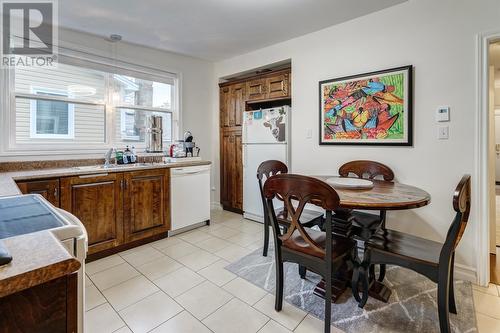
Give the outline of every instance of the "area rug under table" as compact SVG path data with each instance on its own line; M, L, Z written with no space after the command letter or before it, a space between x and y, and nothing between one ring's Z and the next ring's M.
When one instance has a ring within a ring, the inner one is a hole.
M332 325L346 332L439 332L439 323L437 309L437 288L435 284L423 276L403 268L388 266L384 283L393 291L388 303L384 303L370 298L364 308L360 309L352 296L349 288L332 307ZM323 320L324 316L324 300L313 294L314 288L322 277L308 271L305 281L299 277L297 264L285 263L284 268L285 277L284 284L285 288L284 293L286 301ZM261 248L226 267L231 272L271 293L275 291L275 265L272 248L267 257L263 257ZM472 332L477 332L471 284L463 281L455 281L455 293L458 315L450 314L452 331L461 333Z

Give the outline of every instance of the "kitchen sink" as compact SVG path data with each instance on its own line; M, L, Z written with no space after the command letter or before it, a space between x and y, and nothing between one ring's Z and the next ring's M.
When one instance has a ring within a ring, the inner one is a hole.
M84 166L73 167L73 169L83 171L105 170L109 170L125 168L132 168L150 166L154 165L154 163L137 163L133 164L112 164L106 167L104 165L100 165Z

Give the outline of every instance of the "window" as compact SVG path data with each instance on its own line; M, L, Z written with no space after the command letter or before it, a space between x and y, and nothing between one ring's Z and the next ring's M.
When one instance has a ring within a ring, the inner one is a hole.
M111 66L63 56L64 61L55 68L33 67L18 67L2 72L2 82L8 82L8 92L12 98L6 98L3 103L11 110L7 117L5 132L8 143L6 150L16 151L45 150L57 151L74 150L84 150L101 151L105 148L133 145L139 150L146 147L146 137L148 117L156 114L163 118L163 138L167 146L178 134L177 79L173 73L153 73L136 66L127 64L130 68L115 65Z
M74 139L74 104L62 101L38 99L32 99L30 102L30 138L53 138ZM67 97L67 94L53 90L43 89L33 89L33 93L40 96L61 97Z
M15 67L14 72L14 85L15 107L11 108L14 113L15 125L11 126L15 129L15 144L25 146L29 149L38 145L46 147L51 144L58 145L53 149L61 149L67 146L102 144L106 143L106 73L102 71L63 64L59 64L57 68L31 67Z
M171 84L156 82L124 75L114 74L112 77L113 97L117 112L117 117L121 118L116 133L116 141L126 143L145 143L145 137L148 117L154 115L162 117L163 138L165 142L170 142L173 140L172 135L172 95L173 89Z

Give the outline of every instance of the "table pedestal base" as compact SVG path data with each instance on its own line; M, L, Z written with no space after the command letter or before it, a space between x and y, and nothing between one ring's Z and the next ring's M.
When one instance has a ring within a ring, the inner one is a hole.
M369 296L385 303L388 303L388 301L392 292L389 288L382 283L375 280L371 280L369 291ZM332 281L332 297L331 302L336 303L339 298L350 285L344 280L334 278ZM326 281L322 279L317 285L314 290L314 294L324 299L326 294L325 282ZM362 287L358 290L362 291Z
M373 280L370 285L369 290L369 296L383 302L388 303L388 301L392 292L389 288L382 283L378 282L377 280Z
M332 281L332 302L335 303L340 297L348 287L346 282L335 278ZM325 280L322 279L317 285L315 289L314 290L314 294L324 299L325 299L326 295Z

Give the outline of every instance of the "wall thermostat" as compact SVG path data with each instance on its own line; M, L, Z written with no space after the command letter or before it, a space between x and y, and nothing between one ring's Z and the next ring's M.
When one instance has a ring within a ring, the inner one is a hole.
M450 107L439 107L436 112L436 121L439 122L446 122L450 121Z

